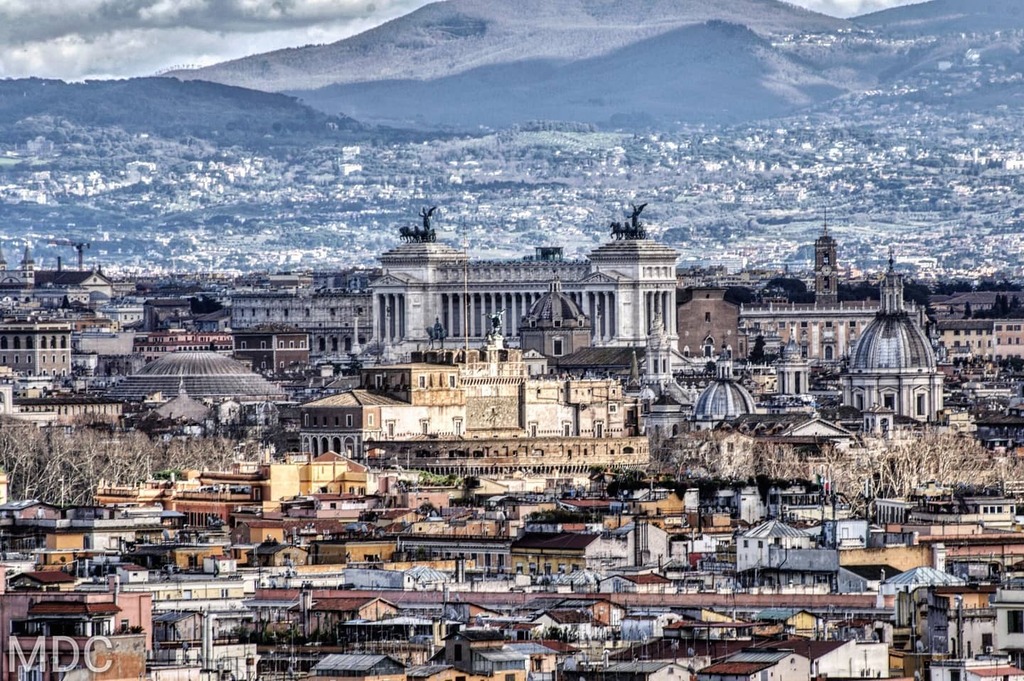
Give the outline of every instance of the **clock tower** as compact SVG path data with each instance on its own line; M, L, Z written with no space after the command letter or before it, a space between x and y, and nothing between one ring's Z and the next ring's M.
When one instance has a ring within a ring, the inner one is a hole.
M836 242L828 233L826 224L821 235L815 242L815 262L814 266L815 278L815 303L831 305L838 303L838 281L836 255Z

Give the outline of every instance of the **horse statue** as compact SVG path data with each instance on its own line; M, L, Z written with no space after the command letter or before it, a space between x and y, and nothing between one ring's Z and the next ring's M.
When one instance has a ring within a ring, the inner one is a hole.
M639 217L642 212L648 203L636 204L631 203L631 213L626 223L615 221L611 223L610 228L612 238L616 240L639 240L646 239L647 235L644 224L640 222Z
M439 343L442 350L444 347L444 342L448 335L447 331L438 318L436 318L435 325L426 328L427 335L430 343L431 348L433 348L435 343Z
M399 229L399 234L401 241L409 243L415 243L436 242L436 234L434 229L431 224L432 217L438 207L434 206L429 208L421 208L419 215L422 221L422 228L418 226L409 227L404 226Z

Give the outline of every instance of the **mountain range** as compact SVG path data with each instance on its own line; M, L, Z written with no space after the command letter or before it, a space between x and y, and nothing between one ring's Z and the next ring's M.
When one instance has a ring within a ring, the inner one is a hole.
M165 78L71 84L38 80L0 81L0 124L17 137L35 133L40 117L57 116L85 125L118 125L126 130L216 138L220 141L317 138L323 131L355 131L369 126L434 131L497 128L534 121L570 121L620 129L672 128L692 124L724 124L783 116L832 106L841 98L881 92L909 101L964 108L1019 103L1022 87L1010 78L976 78L969 70L987 66L998 75L1024 71L1024 3L1019 0L935 0L843 20L808 11L778 0L515 0L447 0L425 6L405 16L337 43L275 51L194 70L169 72Z
M653 127L695 123L727 123L789 114L850 94L885 87L912 73L928 70L964 51L965 33L995 34L1001 60L1021 53L1013 31L1024 27L1024 4L1016 0L934 0L842 21L776 0L565 0L556 4L541 0L450 0L435 3L359 35L331 44L276 51L199 69L167 74L180 79L200 79L292 95L323 112L346 115L367 123L406 127L500 127L532 120L567 120L619 127Z
M221 144L249 144L254 140L294 143L340 138L363 130L364 126L344 115L330 115L303 105L290 96L201 81L182 81L166 78L138 78L126 80L93 81L78 83L41 79L0 80L0 142L20 144L38 135L47 136L58 142L65 141L73 128L116 128L131 134L143 134L169 138L191 137L214 140Z
M479 125L502 126L535 118L604 123L730 120L783 113L839 93L818 72L774 47L772 40L794 33L831 33L853 27L849 22L804 10L777 0L737 0L710 3L705 0L565 0L554 4L545 0L450 0L430 5L357 36L333 44L272 52L201 69L167 74L182 79L196 78L264 90L286 92L325 112L341 112L360 120L403 127L421 124L462 127Z

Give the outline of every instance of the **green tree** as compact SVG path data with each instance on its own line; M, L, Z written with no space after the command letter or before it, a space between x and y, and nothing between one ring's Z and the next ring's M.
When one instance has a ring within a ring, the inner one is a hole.
M764 362L765 358L765 340L763 335L758 334L755 339L749 358L751 362L759 364Z

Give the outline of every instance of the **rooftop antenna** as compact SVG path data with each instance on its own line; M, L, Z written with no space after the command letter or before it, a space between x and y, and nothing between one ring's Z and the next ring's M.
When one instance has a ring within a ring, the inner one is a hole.
M828 235L827 208L827 205L825 205L823 209L823 235L826 236Z

